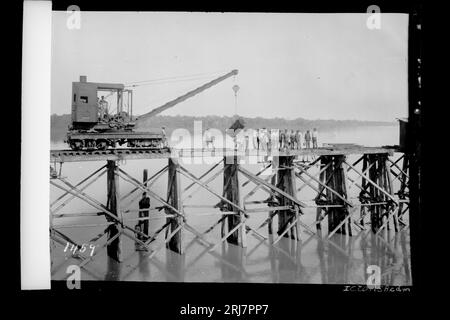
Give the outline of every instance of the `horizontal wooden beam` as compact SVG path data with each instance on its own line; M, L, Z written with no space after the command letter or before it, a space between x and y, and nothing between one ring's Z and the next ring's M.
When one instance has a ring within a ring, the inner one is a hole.
M251 150L243 151L231 149L216 149L213 151L206 149L161 149L139 148L122 148L103 150L81 151L76 151L68 149L50 151L50 160L53 162L70 162L112 160L116 161L127 160L147 159L176 158L211 157L237 156L244 157L252 156L256 157L275 156L321 156L340 155L363 154L387 154L392 155L396 150L395 148L375 147L354 146L350 147L338 146L332 147L325 147L313 149L288 150L284 151Z

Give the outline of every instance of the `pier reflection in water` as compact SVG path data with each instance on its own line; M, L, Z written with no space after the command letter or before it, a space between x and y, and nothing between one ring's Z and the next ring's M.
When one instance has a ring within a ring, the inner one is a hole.
M319 234L311 236L304 234L301 242L284 238L273 246L266 240L249 237L247 249L224 242L212 252L196 239L189 239L185 253L181 255L168 250L163 250L149 259L149 252L129 250L130 254L120 263L101 253L93 261L82 268L82 280L182 282L239 282L337 284L366 284L368 265L380 266L382 275L381 285L411 285L410 263L409 228L397 233L376 235L369 230L362 231L352 237L336 234L329 240ZM60 257L54 257L53 279L64 279L67 275L64 270L73 258ZM133 246L132 240L123 242L123 246ZM269 241L273 241L273 236L269 235Z

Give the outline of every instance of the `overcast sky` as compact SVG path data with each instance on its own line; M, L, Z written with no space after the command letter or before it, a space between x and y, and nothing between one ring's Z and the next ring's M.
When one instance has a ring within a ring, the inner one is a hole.
M239 69L239 74L235 79L231 78L184 102L162 113L166 115L234 115L234 94L231 86L238 83L238 114L248 117L271 117L318 119L348 119L393 121L398 117L407 117L407 14L381 14L381 30L369 30L366 26L366 14L300 14L184 13L81 12L81 29L69 30L66 26L67 12L53 12L52 81L52 113L70 113L71 82L78 81L80 75L87 75L89 82L127 83L146 80L201 74L211 77L189 81L169 82L134 88L134 109L136 114L142 114L233 69Z

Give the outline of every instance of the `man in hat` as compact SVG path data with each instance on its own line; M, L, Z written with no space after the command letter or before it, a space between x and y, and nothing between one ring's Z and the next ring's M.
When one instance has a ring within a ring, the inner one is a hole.
M107 118L109 114L108 106L108 102L105 100L104 96L101 96L101 100L98 101L99 109L100 117L99 115L100 121L107 120L104 118Z
M318 136L318 132L316 128L314 128L312 132L312 138L313 148L318 148L318 142L317 144Z
M310 149L311 147L310 142L311 144L311 134L309 130L307 130L304 136L305 144L306 149Z

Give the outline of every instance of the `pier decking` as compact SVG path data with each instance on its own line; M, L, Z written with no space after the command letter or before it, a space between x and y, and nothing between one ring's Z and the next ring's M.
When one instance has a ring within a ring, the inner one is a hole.
M216 157L231 156L235 155L240 157L257 156L324 156L362 154L387 154L391 155L398 150L396 147L369 147L354 145L332 145L334 146L324 147L313 149L306 149L279 151L256 150L252 149L245 151L237 149L227 149L223 148L207 149L196 148L174 149L160 149L138 148L131 149L127 148L110 149L106 150L80 151L76 151L68 149L50 151L50 161L63 162L94 161L105 161L110 160L114 161L140 159L160 159L190 157Z

